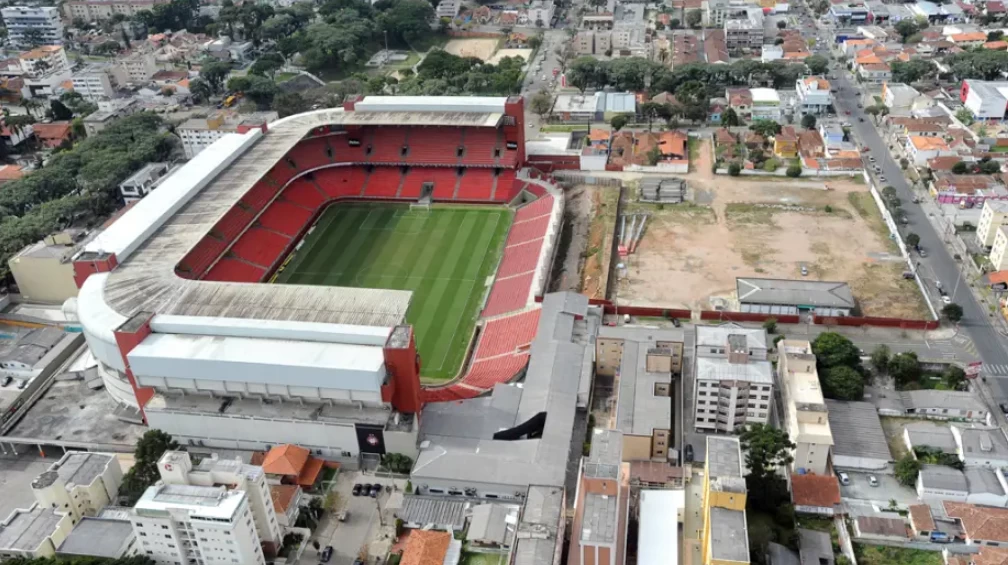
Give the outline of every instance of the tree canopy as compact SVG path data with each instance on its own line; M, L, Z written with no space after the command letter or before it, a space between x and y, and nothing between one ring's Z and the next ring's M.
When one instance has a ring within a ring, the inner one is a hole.
M837 366L828 369L824 374L820 374L824 397L840 400L861 400L864 395L864 381L862 375L852 368L847 366Z
M1000 50L990 50L969 51L953 54L945 58L943 63L950 68L951 72L958 80L969 79L994 80L1001 76L1004 69L1008 68L1008 51Z
M919 58L913 58L908 61L902 61L896 60L891 63L891 70L893 81L909 84L920 81L929 77L935 72L935 68L931 61Z
M124 474L120 491L120 497L126 499L125 505L133 506L146 489L151 486L161 477L157 467L157 462L166 451L179 449L179 444L168 434L156 428L146 431L137 444L134 453L134 465Z
M23 247L70 225L93 225L107 217L120 203L118 185L145 163L166 160L173 147L173 138L161 129L162 120L154 114L139 113L116 121L100 133L76 144L72 149L55 154L44 167L23 178L5 184L0 198L0 277L9 274L7 260Z
M796 445L790 440L786 431L764 424L754 424L749 426L740 434L739 438L742 448L745 453L746 466L749 471L749 476L759 479L774 475L778 467L787 466L793 459L791 452Z
M812 349L817 359L817 364L820 370L840 366L855 368L860 367L860 351L847 337L835 332L822 332L812 343Z

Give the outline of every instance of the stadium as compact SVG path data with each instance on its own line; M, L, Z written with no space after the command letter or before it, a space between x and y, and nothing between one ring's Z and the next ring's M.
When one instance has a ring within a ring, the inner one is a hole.
M335 459L390 452L417 453L418 415L426 403L475 398L524 376L542 309L541 302L562 222L563 193L526 166L522 98L377 96L348 102L341 108L312 111L227 135L192 159L88 245L73 262L79 293L64 309L79 322L105 388L132 417L167 432L183 443L217 448L262 449L281 443L296 443Z

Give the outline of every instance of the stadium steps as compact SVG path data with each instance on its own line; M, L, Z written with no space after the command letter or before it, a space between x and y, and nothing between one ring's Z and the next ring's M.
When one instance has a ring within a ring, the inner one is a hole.
M466 134L468 130L467 128L462 128L459 142L460 146L464 148L463 156L456 158L455 165L458 166L463 166L465 163L465 159L469 152L466 142Z
M258 222L254 227L263 231L278 235L289 240L293 239L293 236L290 235L278 230L262 224Z
M238 256L233 254L226 256L226 259L262 269L269 268L266 266L260 265L254 262Z
M401 193L405 184L407 176L410 174L408 173L404 173L400 172L399 184L398 185L394 197L398 199L401 195Z
M500 180L501 175L497 174L498 175L494 175L490 193L490 201L496 201L496 195L498 184Z
M316 190L324 197L324 201L328 201L330 197L321 187L318 183L316 178L313 177L308 181L314 188Z
M372 172L367 172L365 177L362 183L361 182L361 187L360 191L358 195L360 197L364 197L367 189L368 182L371 176L374 171L370 171Z
M497 128L497 140L494 149L498 150L499 152L498 156L494 157L494 166L501 166L501 156L506 155L506 141L504 138L504 133L502 128Z
M461 184L462 177L456 174L455 178L455 182L451 199L455 201L458 197L459 191ZM435 195L437 192L437 187L435 187Z

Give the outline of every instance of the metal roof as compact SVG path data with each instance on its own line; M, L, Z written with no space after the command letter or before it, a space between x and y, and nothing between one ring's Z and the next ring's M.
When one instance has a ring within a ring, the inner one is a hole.
M846 282L837 282L798 280L751 278L736 278L738 300L743 303L747 303L840 308L855 308L855 302L849 286Z
M408 524L431 525L437 527L449 527L454 530L461 530L465 524L465 512L469 504L464 501L441 497L406 495L401 509L396 512L396 516Z
M667 525L678 523L678 511L685 506L684 490L641 490L639 506L638 552L637 565L664 565L677 562L674 558L670 560L670 556L678 556L678 535L670 535Z
M135 537L130 520L105 519L88 517L83 517L57 549L57 555L75 555L114 558L122 557L130 541Z
M553 565L563 542L562 524L564 505L564 492L562 487L534 485L529 487L518 528L517 539L513 554L513 565Z
M52 508L42 508L36 503L28 510L17 509L0 524L0 552L27 552L34 553L45 540L56 531L58 524L69 515L55 513Z
M963 472L953 468L942 465L925 465L921 468L919 477L924 488L967 493L969 489L967 480Z
M944 409L953 409L986 413L988 410L987 406L970 392L939 390L915 390L913 391L903 391L899 393L905 408L919 410L939 408Z
M889 461L892 457L876 409L872 403L840 401L827 399L828 418L834 437L833 453L841 456L873 458Z

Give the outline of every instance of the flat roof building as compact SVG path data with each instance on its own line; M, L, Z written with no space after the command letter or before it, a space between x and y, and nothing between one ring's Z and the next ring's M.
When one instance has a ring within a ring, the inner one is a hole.
M793 468L797 473L809 473L822 474L826 473L828 456L833 443L832 433L816 367L817 360L808 341L785 339L778 344L778 373L780 377L783 402L783 425L795 445Z
M639 516L637 565L669 565L670 556L677 556L679 552L679 535L670 535L669 530L670 526L681 521L681 515L685 503L683 490L641 490L639 497Z
M706 565L715 564L749 563L749 542L745 509L747 497L746 483L743 476L741 446L737 438L717 436L707 436L705 470L702 507L703 517L703 528L701 546L701 562Z
M70 533L73 527L73 519L69 513L58 512L49 506L43 507L37 502L27 509L16 509L7 518L0 522L0 560L19 557L29 559L51 557L56 556L56 549Z
M829 423L833 434L834 444L832 450L833 467L844 469L880 470L886 467L892 458L875 406L869 402L828 400L826 402Z
M56 551L57 555L61 557L73 557L84 556L117 559L130 556L135 552L136 536L129 519L115 519L91 517L85 517L77 524Z
M696 342L694 361L694 376L696 395L694 410L695 427L699 430L731 433L748 424L768 422L771 410L774 382L772 365L767 359L767 345L766 334L763 329L744 328L735 324L726 324L719 326L695 326Z

